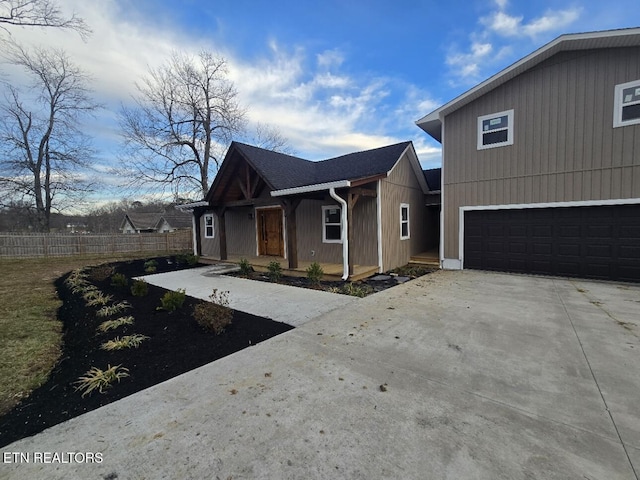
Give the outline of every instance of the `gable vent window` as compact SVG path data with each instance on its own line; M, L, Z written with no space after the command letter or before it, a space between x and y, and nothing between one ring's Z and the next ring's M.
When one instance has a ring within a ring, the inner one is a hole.
M513 144L514 130L514 110L505 111L478 117L478 123L477 148L478 150L504 146Z
M323 243L342 243L341 208L338 206L322 206L323 220Z
M214 218L213 214L205 214L204 216L205 238L214 238Z
M626 83L615 86L614 99L614 119L613 124L614 128L629 125L640 124L640 80Z

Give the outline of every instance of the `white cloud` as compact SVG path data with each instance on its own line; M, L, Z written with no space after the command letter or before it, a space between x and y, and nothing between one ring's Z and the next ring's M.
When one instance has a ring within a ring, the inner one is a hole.
M329 69L332 67L338 67L342 65L345 59L344 55L337 49L330 50L326 50L316 55L317 63L319 68Z
M526 21L524 15L507 13L508 0L494 0L494 9L487 15L480 18L478 22L481 28L472 32L469 36L470 45L466 51L455 48L450 49L446 62L454 79L451 84L456 85L463 84L468 86L476 83L488 75L493 67L498 66L507 58L511 56L517 45L516 40L532 41L536 42L539 38L551 33L560 33L580 17L582 9L577 7L560 10L548 10L542 15ZM504 38L509 38L511 43L500 45Z
M508 37L530 37L535 38L536 36L550 32L557 32L574 22L579 18L581 12L581 8L573 8L569 9L553 11L549 10L542 16L535 18L528 22L523 22L525 16L513 16L508 14L501 10L480 19L480 23L486 26L488 30L501 36Z

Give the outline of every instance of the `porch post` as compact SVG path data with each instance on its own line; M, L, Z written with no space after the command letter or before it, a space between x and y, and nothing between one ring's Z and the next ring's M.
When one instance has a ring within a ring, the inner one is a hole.
M219 248L220 260L227 260L227 252L226 229L226 224L225 217L226 207L221 207L214 209L218 219L219 231Z
M300 199L288 199L286 200L281 200L284 211L286 222L287 242L288 264L288 269L294 269L298 268L297 245L296 209L300 203Z
M199 208L195 208L193 211L193 224L194 232L193 234L195 242L194 243L194 254L198 256L202 256L201 232L200 221L203 213L203 209Z

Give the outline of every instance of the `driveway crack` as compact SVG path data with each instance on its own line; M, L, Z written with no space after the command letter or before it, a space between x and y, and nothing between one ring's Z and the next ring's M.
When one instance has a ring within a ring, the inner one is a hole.
M597 388L607 413L611 420L612 424L632 470L636 480L640 480L637 472L630 457L617 425L610 410L600 386L584 348L584 346L576 329L573 320L557 287L556 280L553 280L554 289L556 294L557 295L564 310L566 316L570 323L581 350L594 382ZM610 315L611 318L614 318Z

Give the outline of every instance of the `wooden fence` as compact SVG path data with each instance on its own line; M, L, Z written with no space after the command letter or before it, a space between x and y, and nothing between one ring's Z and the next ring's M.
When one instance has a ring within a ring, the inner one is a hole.
M42 234L0 233L0 257L46 257L94 254L161 252L192 251L192 233L190 229L167 233L117 234Z

